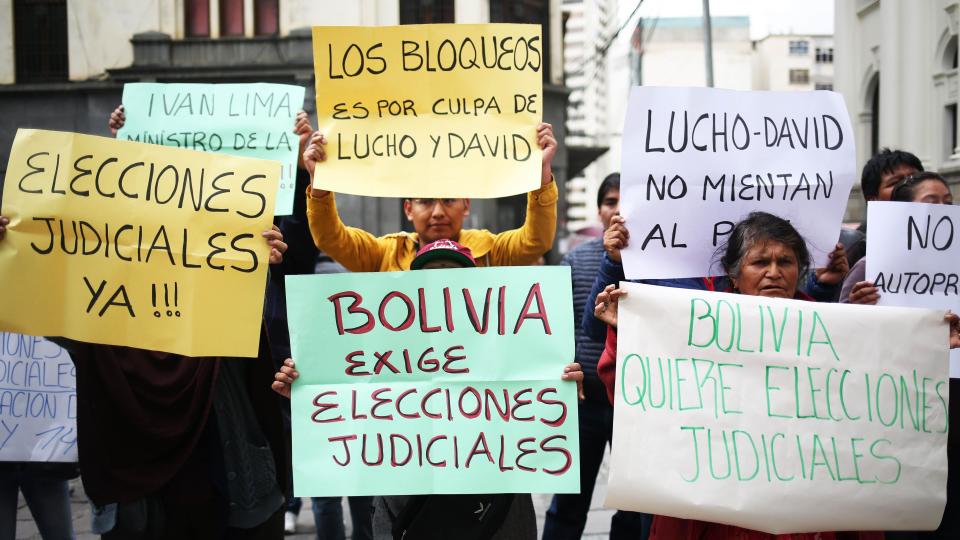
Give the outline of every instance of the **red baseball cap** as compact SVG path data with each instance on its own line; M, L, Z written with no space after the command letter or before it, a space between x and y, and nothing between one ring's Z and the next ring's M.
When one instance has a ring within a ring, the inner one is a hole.
M454 241L447 239L441 239L428 244L422 247L418 252L411 264L411 270L422 269L424 265L433 260L444 259L454 261L464 267L476 267L476 263L470 249Z

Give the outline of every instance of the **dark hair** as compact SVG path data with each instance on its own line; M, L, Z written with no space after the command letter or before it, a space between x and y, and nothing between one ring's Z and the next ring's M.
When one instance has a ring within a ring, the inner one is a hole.
M899 166L904 165L914 168L919 171L924 171L921 161L912 153L900 150L892 150L884 148L864 165L861 178L861 189L864 197L874 197L878 196L882 176L891 172Z
M913 201L916 189L916 187L925 181L932 180L937 180L944 184L949 190L949 186L944 178L940 175L934 172L921 172L913 175L909 176L904 179L894 187L891 198L892 201L907 202Z
M789 221L769 213L763 212L752 212L744 219L735 225L726 242L718 248L716 255L725 272L733 278L739 275L741 259L753 246L769 241L776 241L792 249L797 258L800 276L805 274L810 265L810 256L804 239Z
M620 190L620 173L611 173L604 178L599 187L597 195L597 207L600 208L604 199L609 191L613 189Z

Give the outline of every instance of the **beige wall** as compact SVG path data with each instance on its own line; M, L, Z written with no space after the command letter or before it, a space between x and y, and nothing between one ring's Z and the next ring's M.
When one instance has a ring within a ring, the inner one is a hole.
M184 35L183 0L67 0L67 17L69 76L74 81L100 78L109 69L129 66L134 58L130 40L134 34L150 31L166 33L176 39ZM394 25L399 23L399 4L397 0L281 0L279 19L280 33L285 36L295 29L319 25ZM0 0L0 84L15 83L12 0ZM561 0L551 0L552 17L551 30L556 39L551 43L553 83L562 84ZM483 23L489 21L489 3L484 0L455 0L456 20L462 23ZM253 32L253 0L245 0L245 27L249 35ZM211 0L211 35L217 37L218 0Z
M393 25L399 23L399 3L395 0L281 0L280 5L280 35L285 35L294 29L322 25L340 26L361 25Z
M182 0L67 0L67 15L69 75L71 80L83 80L100 77L107 69L129 66L134 58L130 39L134 34L147 31L158 31L177 36L178 13L182 8Z
M6 36L0 39L0 84L10 84L14 82L15 74L13 36L13 11L12 0L0 0L0 36Z

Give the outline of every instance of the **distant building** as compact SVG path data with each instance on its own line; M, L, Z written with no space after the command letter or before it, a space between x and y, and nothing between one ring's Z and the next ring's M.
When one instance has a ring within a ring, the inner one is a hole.
M608 111L609 98L608 65L605 48L615 29L616 0L563 0L564 32L564 66L565 84L570 90L567 112L567 145L575 155L581 156L580 163L589 163L608 150L610 130ZM596 221L595 192L601 180L610 172L593 162L576 175L571 162L571 173L567 183L567 230L573 232L580 230Z
M834 90L834 75L833 62L834 50L833 35L791 35L769 35L754 42L753 69L753 89L758 90L786 91L791 90Z
M606 142L610 149L591 166L598 173L588 178L582 187L585 199L584 209L570 219L571 224L583 225L597 222L595 200L594 196L603 177L610 172L620 171L622 151L622 132L630 88L635 85L662 86L702 86L706 85L702 17L676 17L672 18L642 18L633 27L624 29L628 34L620 36L606 53L608 85L605 108L607 116L608 136ZM750 90L752 82L752 46L748 17L712 17L715 86L721 88ZM584 222L574 221L581 215L585 216ZM571 201L571 213L575 209Z
M643 35L638 45L640 49L640 84L647 86L706 86L704 45L703 17L677 17L669 18L647 19L643 21ZM714 87L749 91L752 84L752 43L750 39L750 21L748 16L711 17L713 43Z
M960 174L960 147L958 143L958 21L960 2L953 0L934 0L923 2L888 0L835 1L836 90L843 94L854 126L858 167L881 148L886 147L908 150L916 154L927 169L935 170L947 177L956 193ZM865 208L857 185L848 206L848 220L859 220L864 217Z
M554 124L560 147L553 166L558 184L564 186L568 157L564 137L567 91L563 84L561 0L0 0L0 174L5 173L9 149L18 126L106 135L108 114L120 103L124 82L271 82L304 85L307 89L306 110L314 113L314 84L310 25L384 25L451 22L464 23L508 22L541 24L544 40L544 121ZM344 196L337 202L346 221L376 233L393 232L407 225L397 199ZM519 226L525 213L526 197L522 196L475 201L467 226L500 230ZM562 188L561 211L565 210Z

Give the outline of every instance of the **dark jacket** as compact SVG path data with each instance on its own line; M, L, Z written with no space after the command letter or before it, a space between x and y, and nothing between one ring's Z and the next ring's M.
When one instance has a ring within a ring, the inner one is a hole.
M289 462L287 444L282 422L280 397L270 389L274 373L265 332L262 328L259 352L257 359L192 358L170 355L162 358L149 351L124 347L83 343L60 339L54 340L68 350L77 368L77 411L79 463L86 493L97 506L136 501L161 492L172 492L174 496L203 498L203 491L214 487L219 473L217 460L222 460L213 408L216 385L223 362L234 362L241 372L247 398L257 418L246 419L258 428L269 445L276 471L276 484L282 493L287 487Z
M584 332L579 317L584 312L586 304L592 307L596 294L591 299L590 294L605 252L602 243L602 239L594 239L579 245L563 257L560 264L571 267L571 275L576 348L575 361L580 364L584 374L584 391L587 399L596 400L603 400L602 384L597 376L596 367L603 349L603 340L595 341Z

